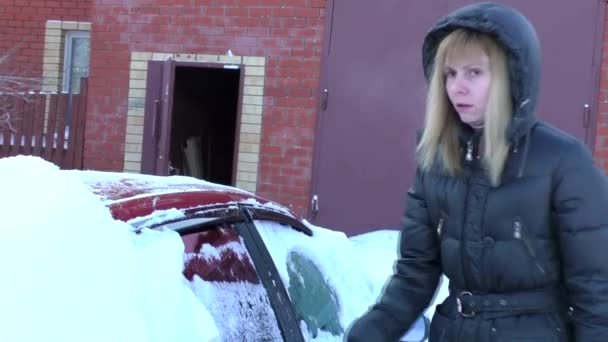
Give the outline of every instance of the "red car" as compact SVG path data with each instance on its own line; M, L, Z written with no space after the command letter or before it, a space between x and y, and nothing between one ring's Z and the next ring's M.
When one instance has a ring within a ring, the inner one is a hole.
M305 319L306 314L294 307L287 290L254 222L275 222L283 229L293 231L304 236L312 236L312 231L297 217L285 208L239 189L209 183L186 177L131 176L119 173L99 173L86 171L81 173L81 177L87 186L107 204L114 218L129 223L137 230L163 227L174 230L181 235L185 246L184 276L191 282L191 287L213 316L223 340L288 341L304 341L299 321ZM297 292L295 283L290 297L305 298L306 294ZM326 303L318 302L321 306L331 306L331 302ZM317 324L309 319L308 327ZM341 328L333 330L337 334L343 332ZM316 329L327 329L320 323ZM332 319L337 320L337 312Z
M188 177L164 177L88 171L69 171L77 175L109 208L114 218L129 223L137 233L147 229L170 229L180 234L185 246L183 274L197 297L211 313L223 341L269 341L340 340L349 322L362 312L361 303L367 305L375 300L364 283L370 279L351 279L346 277L362 273L353 257L356 251L345 235L309 225L285 207L236 188L214 184ZM329 268L322 266L328 262L336 264ZM429 321L425 319L423 323L425 331ZM336 274L343 268L344 274Z

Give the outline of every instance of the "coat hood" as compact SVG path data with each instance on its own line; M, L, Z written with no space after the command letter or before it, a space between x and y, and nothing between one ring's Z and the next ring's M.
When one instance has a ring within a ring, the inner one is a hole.
M513 117L506 134L510 142L515 142L529 131L536 121L535 112L538 98L541 73L541 50L537 34L532 24L518 11L505 5L487 2L483 2L462 7L439 20L433 28L426 35L423 45L423 66L426 79L430 80L433 68L433 62L439 44L448 34L457 29L462 28L484 33L491 35L505 49L509 63L509 68L513 109Z

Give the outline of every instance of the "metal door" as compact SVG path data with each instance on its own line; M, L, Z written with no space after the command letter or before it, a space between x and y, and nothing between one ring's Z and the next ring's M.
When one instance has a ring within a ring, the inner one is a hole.
M421 46L425 33L439 18L455 8L471 1L456 0L418 1L388 0L377 2L358 0L328 0L326 32L321 82L321 98L319 111L311 198L312 220L315 224L353 234L384 228L399 228L404 196L412 180L414 170L415 132L422 126L426 88L421 65ZM533 21L539 33L544 53L543 80L539 116L593 145L599 64L604 3L600 0L558 1L546 2L514 0L505 2L521 10Z
M376 228L398 228L403 208L403 200L414 170L415 131L422 126L426 86L421 65L421 47L425 32L437 20L438 13L445 13L445 1L417 1L387 0L376 2L361 0L336 0L328 2L328 20L324 61L321 83L322 100L319 115L313 176L313 196L317 196L319 209L313 217L314 223L353 234Z
M175 68L175 61L171 60L164 61L148 61L148 68L146 90L146 99L144 117L144 131L142 151L141 173L147 174L164 175L168 175L169 163L169 155L171 124L172 102Z

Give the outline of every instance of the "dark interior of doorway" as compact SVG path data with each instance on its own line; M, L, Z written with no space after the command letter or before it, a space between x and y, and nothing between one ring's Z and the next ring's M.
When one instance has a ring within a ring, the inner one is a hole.
M211 67L176 66L175 74L171 131L170 164L170 174L191 176L220 184L234 185L236 131L240 82L240 70Z

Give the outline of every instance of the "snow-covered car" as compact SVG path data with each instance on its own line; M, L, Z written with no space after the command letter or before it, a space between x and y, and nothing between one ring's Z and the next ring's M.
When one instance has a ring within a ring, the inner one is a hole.
M0 267L3 277L0 283L0 315L4 324L0 332L0 341L125 342L194 342L282 340L289 341L341 341L345 331L376 299L392 269L396 254L398 230L381 231L350 238L339 232L315 226L299 218L286 208L243 191L184 177L161 177L88 171L66 171L37 157L17 156L0 159L0 213L4 221L0 227ZM422 341L428 329L428 319L421 318L402 340Z
M375 301L378 283L362 265L357 246L343 233L317 227L298 217L286 207L233 187L219 185L192 178L176 176L165 177L89 171L68 171L80 179L110 210L114 218L129 223L138 236L154 231L168 231L178 233L184 244L183 273L196 297L209 310L222 341L341 341L350 323L361 314ZM403 341L422 341L426 339L428 320L424 317Z

